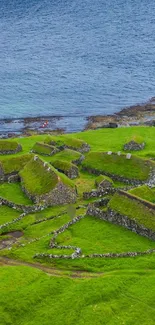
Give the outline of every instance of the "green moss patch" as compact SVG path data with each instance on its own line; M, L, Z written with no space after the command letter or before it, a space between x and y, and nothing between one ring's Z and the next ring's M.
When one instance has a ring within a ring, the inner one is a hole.
M119 193L115 193L115 194L110 201L108 205L109 208L119 213L128 217L128 218L136 220L137 223L142 225L151 230L155 231L155 211L151 210L142 203L131 198L129 198Z
M4 174L8 174L16 172L18 172L32 159L33 155L31 154L26 154L24 155L23 155L15 157L9 157L4 159L0 161L0 164L4 172Z
M42 143L43 142L39 142L35 143L35 144L32 149L32 151L41 155L52 155L52 153L55 149L56 151L56 148L54 146Z
M145 200L149 201L153 203L155 203L155 193L152 189L145 185L141 186L134 188L130 190L129 189L129 193L130 193Z
M93 169L101 173L107 173L110 175L117 175L124 178L131 180L133 179L143 181L148 179L151 169L151 167L155 169L155 163L151 161L147 160L145 160L137 156L132 155L130 159L126 159L126 155L124 155L118 156L117 154L113 154L109 155L107 153L101 152L89 152L82 164L82 166L88 168Z

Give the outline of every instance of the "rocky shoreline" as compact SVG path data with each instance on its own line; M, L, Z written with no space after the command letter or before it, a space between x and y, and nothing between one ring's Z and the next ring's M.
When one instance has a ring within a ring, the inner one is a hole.
M101 115L91 116L87 118L88 121L84 130L101 128L108 127L112 127L110 128L121 126L134 126L138 125L155 126L155 97L152 97L148 102L141 104L131 106L123 109L119 112L115 113L111 115Z
M112 128L124 126L134 126L138 125L155 126L155 97L152 97L148 102L141 104L135 105L125 108L118 112L113 114L107 115L98 115L86 117L62 116L48 116L30 117L10 119L0 119L0 138L15 137L23 135L24 136L28 136L28 135L54 132L57 133L71 132L75 132L92 129L105 128ZM79 123L74 126L69 124L76 120L75 119L76 117L78 121L81 117L81 129L79 129ZM44 129L42 126L47 120L48 122L47 126Z

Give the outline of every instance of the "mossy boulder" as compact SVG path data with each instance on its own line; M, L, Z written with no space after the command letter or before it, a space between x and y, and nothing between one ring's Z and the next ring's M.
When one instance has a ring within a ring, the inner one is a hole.
M0 140L0 155L15 154L21 151L22 151L22 147L18 142L14 141L4 140Z
M49 164L41 160L38 156L34 156L34 158L30 160L19 174L21 179L22 188L29 198L35 203L43 203L49 206L64 204L74 203L76 200L76 190L74 186L68 178L64 175L59 174L56 169Z
M56 146L57 147L61 150L68 148L73 150L78 151L82 153L87 152L90 150L90 146L82 140L80 139L64 136L48 136L45 140L44 142L47 144Z
M65 161L61 160L55 160L52 164L54 167L55 168L60 172L64 173L65 175L71 179L77 178L79 174L78 167L70 162Z
M96 178L95 183L96 187L103 188L110 188L114 185L112 179L109 177L104 175L100 175Z
M40 142L36 142L32 149L32 152L35 153L46 156L51 156L57 153L58 152L60 151L54 146L50 145Z

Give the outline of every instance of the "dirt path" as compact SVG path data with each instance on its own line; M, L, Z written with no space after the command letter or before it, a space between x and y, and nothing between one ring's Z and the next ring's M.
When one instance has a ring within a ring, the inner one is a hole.
M103 273L97 272L99 273L94 273L83 271L76 270L78 271L76 271L59 269L55 268L51 268L47 266L41 265L43 264L37 263L33 264L33 263L16 260L6 257L0 257L0 266L5 266L3 265L12 266L27 266L39 269L41 270L50 276L56 276L61 277L61 276L65 277L78 278L94 278L99 277L103 275Z

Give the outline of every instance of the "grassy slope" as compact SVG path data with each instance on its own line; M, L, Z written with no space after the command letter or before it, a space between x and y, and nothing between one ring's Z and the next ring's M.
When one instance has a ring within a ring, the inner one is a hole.
M17 211L13 209L6 206L0 206L0 225L4 224L4 223L12 221L14 219L19 217L20 216L20 212Z
M119 194L120 193L116 193L112 198L109 203L109 207L113 210L119 212L120 214L128 216L129 218L134 219L140 224L144 225L146 227L155 231L155 211L152 211L141 203Z
M14 324L19 325L47 325L51 324L64 325L95 325L99 325L103 324L108 325L132 324L141 325L155 324L155 311L153 303L154 299L155 291L154 283L155 279L155 275L151 272L146 272L139 274L130 271L123 273L108 273L98 279L77 279L50 277L39 270L35 270L28 267L8 267L4 266L1 271L1 280L0 284L1 290L0 302L1 308L1 325L10 325Z

